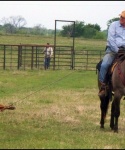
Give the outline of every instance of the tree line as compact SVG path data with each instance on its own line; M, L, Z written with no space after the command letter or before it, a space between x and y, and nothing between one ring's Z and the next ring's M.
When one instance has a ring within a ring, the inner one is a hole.
M27 23L25 19L21 16L12 16L8 18L5 18L5 17L0 20L0 33L1 35L6 34L18 34L35 35L54 35L55 31L51 29L48 29L43 26L40 24L38 24L33 27L25 27ZM92 23L85 24L85 22L83 21L75 21L75 29L74 26L71 22L71 24L64 25L61 30L57 29L57 31L56 31L58 35L63 36L74 37L72 36L79 37L88 38L101 39L105 39L107 35L107 30L109 26L111 23L112 22L119 19L120 18L113 18L107 21L107 29L103 31L101 31L101 29L100 25L96 24L90 24Z

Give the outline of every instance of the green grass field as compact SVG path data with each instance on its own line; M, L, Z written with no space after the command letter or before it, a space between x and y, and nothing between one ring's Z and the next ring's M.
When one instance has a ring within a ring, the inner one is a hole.
M54 37L52 36L42 37L44 36L28 36L24 35L20 36L13 35L3 36L5 35L0 35L0 44L41 44L43 45L47 43L48 42L53 45L54 45ZM106 45L106 41L104 40L85 39L81 38L75 38L74 43L75 50L104 50ZM57 35L56 40L56 45L71 46L73 45L73 38L65 37L58 37Z
M105 129L100 129L100 101L97 95L98 91L97 84L97 75L95 71L71 70L20 70L0 70L0 104L7 105L13 104L17 108L14 110L6 110L0 113L1 118L0 127L0 149L125 149L124 135L125 137L125 101L121 99L121 113L119 119L119 133L115 133L111 130L109 126L110 118L110 105L105 124ZM18 44L18 42L30 44L33 43L40 44L40 41L45 41L41 44L48 42L48 39L44 39L36 37L32 37L34 38L29 37L24 38L24 40L18 37L10 36L6 37L1 36L1 43L9 43L13 44L15 38L15 43ZM80 41L77 41L79 47L83 48L83 43L85 42L84 46L89 45L85 47L93 47L94 50L95 46L103 48L104 44L98 41L89 40L87 41L80 39ZM27 38L31 39L28 42Z
M0 149L39 149L37 148L45 149L55 148L56 149L71 149L75 148L84 149L117 149L115 148L121 149L125 147L124 139L125 129L125 116L123 111L125 108L125 101L122 100L121 105L121 115L119 121L119 134L113 133L110 129L109 125L110 115L110 108L107 116L105 125L105 129L101 130L99 122L100 120L100 103L99 99L97 95L98 92L96 78L98 77L94 71L64 71L66 70L56 71L48 70L46 71L0 71L1 76L0 81L0 103L6 105L12 104L17 108L14 110L6 110L1 112L0 135Z

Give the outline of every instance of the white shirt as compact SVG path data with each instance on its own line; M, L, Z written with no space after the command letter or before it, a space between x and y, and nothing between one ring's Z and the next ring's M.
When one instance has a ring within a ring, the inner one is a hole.
M53 54L53 48L51 47L45 47L43 53L44 51L45 57L51 57Z

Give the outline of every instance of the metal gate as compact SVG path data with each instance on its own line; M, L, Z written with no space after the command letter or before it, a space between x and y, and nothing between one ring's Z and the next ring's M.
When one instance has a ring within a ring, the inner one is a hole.
M44 56L42 52L45 46L46 45L4 45L0 44L0 69L16 69L20 70L33 69L39 69L43 70L44 68ZM73 46L57 46L54 48L53 44L52 46L54 50L55 48L54 55L52 59L51 57L50 69L56 70L59 69L72 69L91 70L95 70L96 65L102 58L104 54L104 51L92 50L75 50L71 47Z

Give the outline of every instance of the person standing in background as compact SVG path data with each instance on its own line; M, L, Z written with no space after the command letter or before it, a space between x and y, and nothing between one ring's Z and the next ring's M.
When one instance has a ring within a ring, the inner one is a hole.
M44 67L45 71L47 69L49 69L50 65L51 58L53 55L53 48L49 46L51 45L48 43L47 44L43 51L44 55Z

